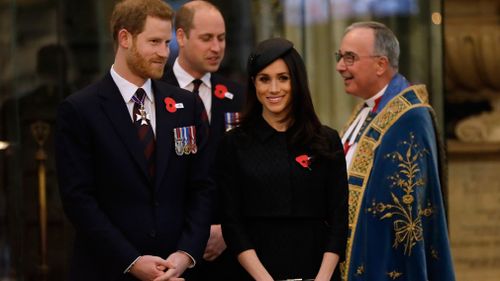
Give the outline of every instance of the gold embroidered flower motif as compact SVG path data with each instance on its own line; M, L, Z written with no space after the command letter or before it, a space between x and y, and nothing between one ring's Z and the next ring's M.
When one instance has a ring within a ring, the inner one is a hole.
M387 273L388 276L393 280L394 280L402 276L403 274L394 270L394 271Z
M374 215L381 215L380 220L389 219L393 219L393 224L395 236L393 244L394 249L404 244L404 253L410 256L412 249L418 242L423 240L422 218L431 216L433 212L432 207L429 202L426 207L417 204L421 203L415 201L416 190L425 186L426 180L421 173L419 161L424 156L429 153L427 149L422 149L415 141L415 135L411 132L409 136L409 141L403 141L401 145L408 146L404 154L397 151L387 154L385 157L395 162L397 169L395 173L387 178L391 181L391 187L401 189L404 194L398 197L397 192L390 192L392 203L376 202L374 199L371 206L366 210Z
M365 270L364 269L364 265L360 265L356 270L356 271L355 275L359 276L363 274Z
M431 247L431 255L434 259L438 260L436 259L439 259L438 251L433 247Z

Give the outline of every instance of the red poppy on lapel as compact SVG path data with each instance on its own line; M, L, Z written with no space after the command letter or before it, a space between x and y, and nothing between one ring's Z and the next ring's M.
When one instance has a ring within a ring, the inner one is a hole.
M311 158L307 154L303 154L296 157L295 159L301 166L310 170L311 170L310 166L311 162L310 163Z
M165 104L166 108L166 110L172 113L176 112L177 108L176 107L176 103L174 99L170 97L168 97L164 99Z
M228 91L227 87L221 84L217 84L215 87L214 94L217 98L222 99L224 99Z

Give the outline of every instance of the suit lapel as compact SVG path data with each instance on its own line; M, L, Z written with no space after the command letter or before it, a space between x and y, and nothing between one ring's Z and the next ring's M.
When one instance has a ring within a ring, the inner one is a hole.
M212 95L211 115L210 130L218 128L223 124L224 124L224 117L223 104L222 100Z
M211 116L210 129L212 133L215 130L224 130L224 129L220 127L224 127L224 114L226 109L224 99L220 99L216 97L214 93L216 85L218 84L218 82L212 75L211 84L212 82L211 96L212 100L211 109Z
M169 84L174 86L179 87L179 84L175 75L173 71L173 67L168 67L165 69L165 73L163 77L163 80Z
M125 145L134 160L135 160L143 174L149 179L146 166L146 160L144 156L142 147L139 141L136 128L133 125L128 109L118 88L112 79L111 75L108 73L103 81L103 86L101 89L99 94L102 98L102 107L105 114L109 119L113 127L116 131L120 139Z
M173 141L173 131L179 117L179 113L171 113L166 110L164 99L170 95L165 88L160 88L153 80L153 86L155 99L156 121L156 187L157 189L167 169L169 158L174 146Z

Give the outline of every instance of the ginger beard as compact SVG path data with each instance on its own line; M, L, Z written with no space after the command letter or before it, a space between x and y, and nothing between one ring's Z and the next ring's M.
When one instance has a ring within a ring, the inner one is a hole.
M133 37L132 44L129 55L127 57L127 64L132 73L144 79L152 78L153 79L160 79L163 75L165 65L167 60L157 55L151 55L155 57L149 59L142 55L138 50L136 42L136 38Z

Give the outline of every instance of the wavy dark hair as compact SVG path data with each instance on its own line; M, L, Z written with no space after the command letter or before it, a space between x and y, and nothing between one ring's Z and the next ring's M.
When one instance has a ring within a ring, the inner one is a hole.
M311 149L315 155L332 158L334 153L331 148L331 144L315 111L309 88L306 69L303 61L299 53L293 47L292 49L276 59L283 59L289 70L292 90L292 98L291 109L283 120L291 120L291 126L287 129L288 143L291 147L306 147ZM240 126L244 129L254 126L256 121L262 114L262 105L258 100L256 94L256 89L253 81L255 77L249 75L247 85L246 102L243 109ZM265 66L257 71L255 75L262 70Z

